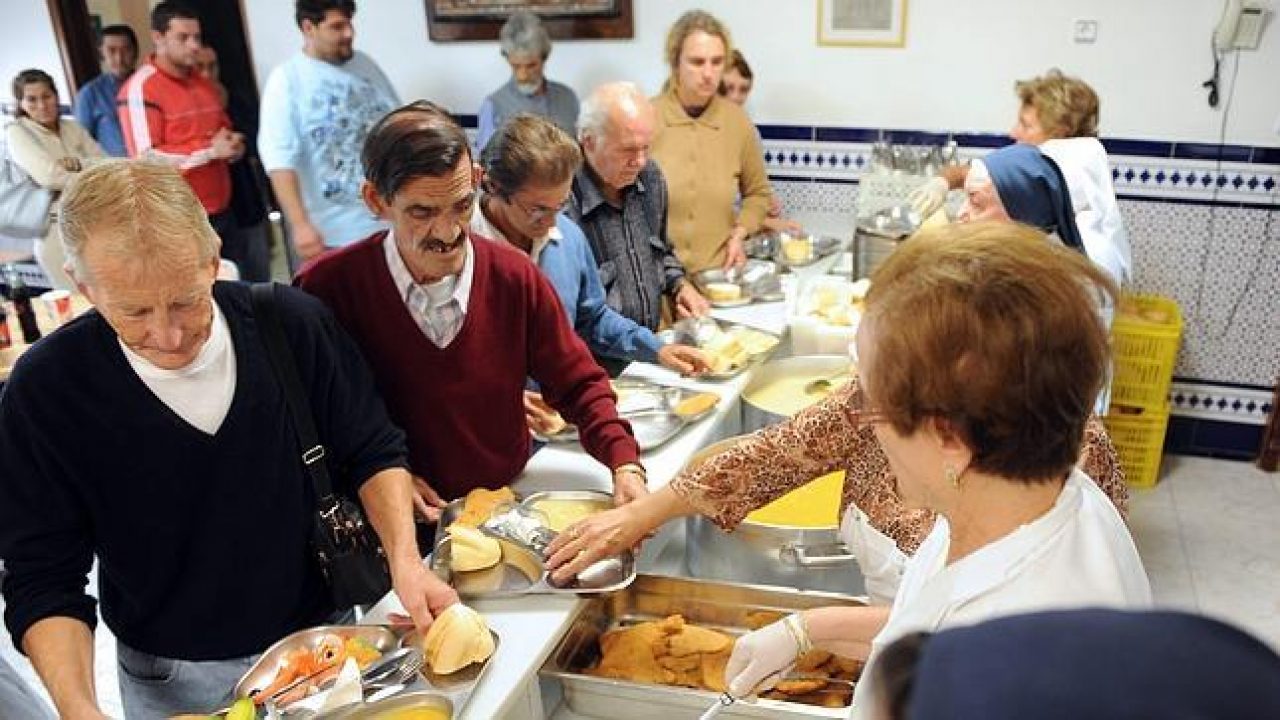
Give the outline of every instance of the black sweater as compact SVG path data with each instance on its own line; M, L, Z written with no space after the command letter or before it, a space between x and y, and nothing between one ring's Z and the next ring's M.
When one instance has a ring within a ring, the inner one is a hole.
M224 659L254 654L289 632L321 620L332 608L309 546L315 500L283 398L253 318L247 284L216 283L213 294L228 323L236 354L237 376L232 404L219 430L212 437L189 425L151 393L128 364L109 325L93 310L33 346L19 361L0 399L0 556L7 564L5 620L18 648L30 625L49 616L68 616L95 626L95 607L85 588L93 556L98 555L102 618L125 644L149 653L188 660ZM404 437L389 421L359 351L319 302L292 287L279 289L280 313L330 459L360 483L382 469L405 465Z

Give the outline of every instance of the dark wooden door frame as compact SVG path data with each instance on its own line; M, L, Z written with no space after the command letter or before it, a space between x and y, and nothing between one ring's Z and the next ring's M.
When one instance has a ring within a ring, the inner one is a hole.
M65 76L69 85L68 90L72 98L80 87L101 73L96 39L90 24L86 0L46 0L55 34L57 39ZM70 103L70 97L65 102Z

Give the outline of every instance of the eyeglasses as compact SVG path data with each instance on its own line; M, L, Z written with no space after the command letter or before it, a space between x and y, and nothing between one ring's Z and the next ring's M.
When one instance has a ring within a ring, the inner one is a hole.
M860 429L864 426L869 426L876 423L886 422L888 419L887 414L879 409L867 406L867 397L864 389L859 385L849 396L849 401L846 407L846 411L855 427Z
M567 208L571 200L572 196L567 196L558 206L554 207L538 206L530 207L521 202L513 195L509 197L510 202L524 212L530 221L535 222L539 222L560 212Z

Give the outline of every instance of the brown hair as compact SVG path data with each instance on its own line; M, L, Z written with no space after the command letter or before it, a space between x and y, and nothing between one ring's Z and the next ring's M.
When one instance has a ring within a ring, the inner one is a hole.
M543 117L527 113L520 113L504 124L490 139L481 153L481 163L485 171L487 190L506 199L528 184L555 185L569 180L582 164L582 152L578 145L568 134Z
M1050 242L1045 234L1026 225L1004 222L977 222L922 231L902 245L873 275L864 318L873 327L876 359L866 377L868 393L898 433L911 434L930 417L944 420L973 453L973 468L1014 480L1031 481L1062 477L1073 466L1082 443L1085 424L1103 380L1109 357L1108 337L1098 312L1099 290L1115 297L1118 291L1109 277L1080 253Z
M670 73L664 88L674 86L683 45L686 39L695 32L701 31L720 38L725 46L726 58L733 56L733 48L730 34L726 25L708 12L701 10L692 10L681 15L671 27L666 38L665 54Z
M372 184L381 197L389 200L407 183L419 177L442 177L447 175L465 159L470 160L470 145L463 130L444 109L428 101L419 100L392 111L380 119L370 130L363 145L361 159L366 180Z
M737 48L732 50L729 64L727 69L732 69L745 79L752 80L754 76L751 68L744 56Z
M14 113L17 118L26 117L26 113L21 109L21 103L26 86L33 84L46 84L54 95L57 96L57 88L53 79L48 73L39 69L27 69L18 73L12 82L12 91L15 101Z
M1016 82L1015 89L1023 106L1030 106L1035 108L1042 126L1050 138L1096 137L1099 118L1099 98L1091 87L1077 78L1065 75L1055 67L1042 76Z

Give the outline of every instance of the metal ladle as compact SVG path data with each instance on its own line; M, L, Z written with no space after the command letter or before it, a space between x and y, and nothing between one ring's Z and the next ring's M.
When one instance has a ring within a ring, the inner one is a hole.
M826 395L832 391L834 384L834 380L844 377L848 377L851 373L851 368L846 368L837 372L821 378L816 379L807 383L803 389L804 393L808 395Z

